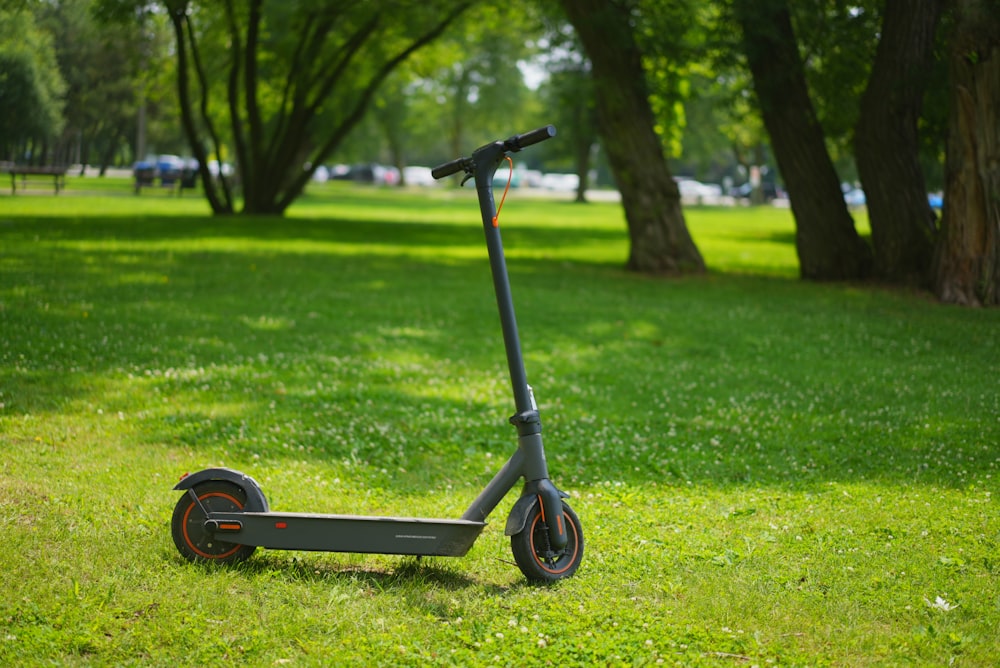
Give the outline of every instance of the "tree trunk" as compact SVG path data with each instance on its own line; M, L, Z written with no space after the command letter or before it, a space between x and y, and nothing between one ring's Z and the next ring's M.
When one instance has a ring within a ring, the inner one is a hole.
M218 198L207 177L207 156L200 139L194 116L190 94L190 80L188 70L189 49L195 48L185 39L188 16L180 11L170 11L170 19L174 30L177 47L177 82L178 102L180 107L181 123L194 157L198 162L205 186L204 192L215 215L232 214L232 208Z
M589 188L589 174L591 162L591 154L592 144L581 142L574 147L574 162L575 168L578 178L578 184L575 199L576 203L587 203L586 193Z
M124 133L121 126L117 126L114 130L109 133L105 146L99 157L100 164L99 169L99 174L101 177L105 176L108 166L112 163L116 149L123 137Z
M562 0L562 5L592 63L592 72L600 132L612 171L621 194L627 221L631 245L627 269L648 273L684 273L705 271L704 262L688 231L681 207L678 188L670 173L662 151L660 138L655 134L653 113L649 101L640 52L634 39L630 4L622 0Z
M925 88L926 72L932 61L935 31L943 6L942 0L887 0L885 8L881 36L867 87L861 101L861 109L855 135L855 157L866 197L875 256L875 273L879 278L893 283L929 285L936 217L928 202L924 177L919 161L918 123Z
M802 278L814 280L846 280L867 278L871 268L871 250L858 234L843 198L837 175L825 145L824 136L811 101L786 0L737 0L734 5L743 33L744 50L751 72L764 123L770 137L776 161L787 188L796 225L796 243Z
M945 174L946 178L942 230L937 249L935 292L945 302L974 306L1000 306L1000 125L997 114L1000 104L1000 12L996 0L956 0L956 26L950 42L949 66L951 103Z

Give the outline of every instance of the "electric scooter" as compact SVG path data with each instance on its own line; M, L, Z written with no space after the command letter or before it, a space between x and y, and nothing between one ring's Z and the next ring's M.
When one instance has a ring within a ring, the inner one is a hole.
M501 141L494 141L475 150L470 157L462 157L435 167L431 173L436 180L461 172L475 180L516 410L510 421L517 431L517 448L459 519L436 519L272 512L258 483L249 476L230 468L212 468L185 475L173 489L184 491L172 514L172 537L180 554L193 561L235 563L248 559L257 548L426 556L465 556L486 525L486 520L511 489L523 480L521 493L507 517L505 535L509 537L515 562L528 580L548 583L571 576L580 567L585 539L577 516L564 499L569 497L550 481L543 445L539 412L525 371L493 193L493 178L500 163L512 153L555 136L555 128L550 125Z

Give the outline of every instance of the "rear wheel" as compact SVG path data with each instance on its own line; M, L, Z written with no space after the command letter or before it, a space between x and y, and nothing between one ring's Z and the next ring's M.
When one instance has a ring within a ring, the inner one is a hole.
M566 546L559 550L553 550L550 545L549 536L549 529L544 519L541 504L537 502L533 507L525 527L520 533L511 536L511 547L515 561L524 575L531 581L540 582L553 582L573 575L581 564L584 547L584 539L579 519L574 512L567 504L563 503L563 511L567 526L568 538Z
M234 563L244 561L252 555L256 547L217 540L213 532L208 531L205 526L206 512L235 512L242 511L246 503L246 493L242 488L232 482L217 480L197 484L192 488L198 502L191 498L191 489L181 497L174 509L172 520L172 536L175 544L182 556L193 561L210 561L222 563Z

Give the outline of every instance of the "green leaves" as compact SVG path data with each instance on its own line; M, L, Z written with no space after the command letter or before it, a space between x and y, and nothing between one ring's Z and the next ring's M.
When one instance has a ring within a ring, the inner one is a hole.
M29 140L44 140L58 135L62 128L63 95L66 85L58 67L51 38L37 28L31 14L26 11L0 11L0 150L5 158L25 148Z

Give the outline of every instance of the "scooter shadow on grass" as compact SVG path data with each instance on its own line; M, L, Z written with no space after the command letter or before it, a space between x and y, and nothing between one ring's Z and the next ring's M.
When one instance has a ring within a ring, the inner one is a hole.
M313 558L289 555L278 551L261 553L244 562L226 565L207 561L196 562L195 566L211 573L223 570L256 579L265 576L288 581L315 583L334 582L359 586L364 591L389 592L427 586L450 591L458 591L473 587L487 594L500 594L538 585L517 576L515 570L511 572L511 584L484 583L453 567L442 566L440 561L429 558L398 556L398 562L377 567L373 564L337 562L321 557Z

